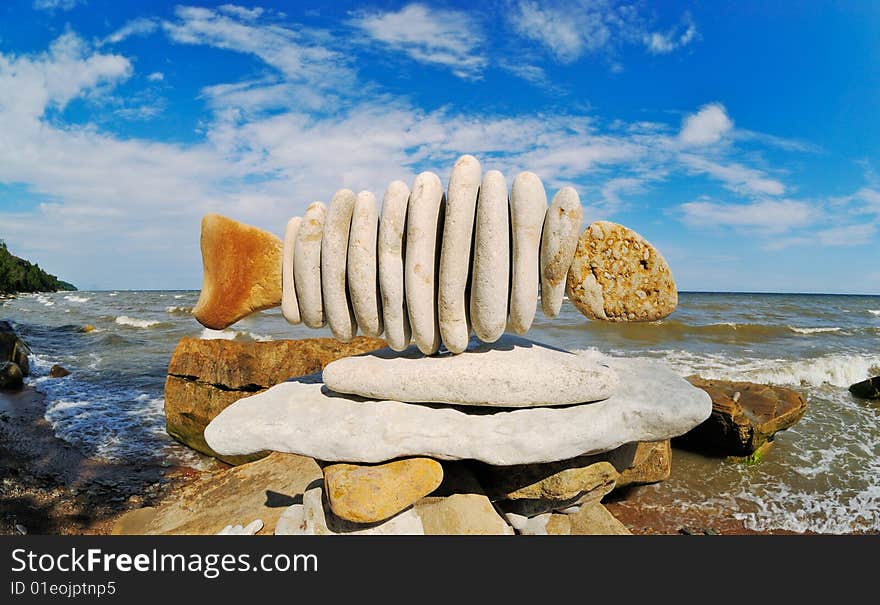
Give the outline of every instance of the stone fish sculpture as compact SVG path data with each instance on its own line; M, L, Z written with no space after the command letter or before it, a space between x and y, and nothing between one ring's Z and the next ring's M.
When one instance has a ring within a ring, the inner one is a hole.
M289 221L283 241L271 234L212 213L203 219L201 242L205 281L193 315L206 327L221 330L253 312L280 305L287 322L318 328L328 324L335 338L347 342L360 331L372 337L384 336L393 350L402 351L413 341L426 356L438 352L441 343L453 354L464 352L472 332L483 342L495 342L507 329L522 335L531 327L539 296L545 316L556 317L565 292L574 306L589 319L609 321L655 321L669 315L677 306L677 293L670 269L660 253L636 232L605 220L593 223L581 234L582 210L577 192L568 186L557 193L548 208L544 186L535 174L524 171L515 178L508 198L505 177L494 170L482 175L478 159L465 155L455 163L445 195L438 176L428 171L417 176L411 190L400 180L389 185L379 213L375 197L369 192L338 191L327 206L318 201L310 205L303 216Z
M479 160L467 154L455 162L445 193L438 175L428 172L417 175L411 189L400 180L390 184L379 207L373 193L339 190L327 205L317 201L288 223L283 238L212 213L202 219L203 288L193 314L206 328L223 329L251 313L280 305L287 322L318 328L328 324L335 338L347 342L358 333L386 339L390 348L329 363L322 375L283 383L232 404L213 419L203 433L211 449L228 456L270 450L300 454L328 462L384 465L366 467L374 481L395 458L411 457L413 469L438 460L471 459L498 466L548 463L609 451L633 442L664 440L684 433L705 420L712 410L709 396L655 361L574 354L522 338L532 325L539 298L546 317L558 316L564 296L588 319L606 321L653 321L668 316L677 306L677 293L670 269L660 253L640 235L621 225L598 220L581 232L582 210L577 192L566 186L549 203L541 180L530 171L517 174L508 193L505 177L494 169L483 174ZM311 533L334 514L351 523L386 523L364 533L395 533L394 520L404 518L397 503L380 515L340 504L364 487L355 482L342 485L324 476L330 509L320 512L320 493L315 492L310 512L292 508L286 532ZM415 519L404 533L420 533L421 523ZM546 510L570 508L568 500Z

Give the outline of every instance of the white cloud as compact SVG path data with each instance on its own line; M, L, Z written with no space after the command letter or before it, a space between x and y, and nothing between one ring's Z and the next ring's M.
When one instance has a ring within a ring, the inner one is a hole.
M406 54L415 61L442 66L451 69L454 74L463 78L478 78L487 61L478 49L483 44L483 36L476 22L465 12L431 8L422 4L410 4L396 12L358 14L350 23L365 33L373 40Z
M247 8L230 4L225 4L218 7L218 10L229 15L245 20L252 21L261 17L264 13L264 9L259 7Z
M857 224L835 227L818 231L817 235L820 243L824 246L854 246L865 245L871 243L877 231L877 226L874 222Z
M733 123L729 117L724 106L719 103L713 103L702 106L697 113L689 115L684 119L678 140L687 145L706 145L716 143L733 128Z
M42 10L53 11L57 10L66 11L70 10L77 5L85 2L85 0L34 0L32 7L37 10Z
M116 44L132 36L141 36L148 35L158 30L159 24L157 20L150 18L138 18L128 22L102 40L100 44Z
M49 51L30 56L0 55L0 107L5 115L33 120L42 116L47 108L63 109L71 100L82 95L85 91L103 84L112 84L126 79L132 74L132 65L127 58L114 54L90 54L85 42L73 33L65 33L50 44Z
M34 206L25 211L0 211L5 238L46 266L43 257L55 259L49 269L77 283L87 276L105 287L193 287L199 280L198 226L201 214L213 210L276 232L312 200L327 199L341 186L380 192L394 179L410 180L421 170L435 170L445 180L456 157L464 152L477 154L486 169L501 169L511 182L518 170L534 170L543 180L551 197L561 185L574 185L594 218L608 218L633 204L627 198L670 176L693 175L695 189L715 178L747 202L734 204L732 225L767 229L756 216L770 214L786 224L798 224L794 217L811 211L792 201L766 202L757 198L783 194L785 186L736 156L735 144L691 147L684 152L674 125L649 122L604 122L580 109L510 115L481 114L448 107L427 112L405 97L391 97L376 84L364 80L344 55L348 38L227 11L182 7L161 27L172 42L206 46L257 57L263 64L242 81L218 81L200 90L208 111L201 118L199 143L171 144L114 134L109 123L68 124L56 110L103 89L108 110L128 119L149 119L157 110L159 99L127 90L123 96L114 86L132 76L131 59L90 46L73 33L59 37L46 52L18 56L0 53L0 183L25 183ZM728 212L710 201L681 211L692 223ZM133 83L156 89L140 78Z
M688 153L679 155L680 159L684 165L694 172L707 174L722 181L728 189L745 195L771 195L776 196L784 194L786 189L783 183L775 179L768 178L765 173L757 169L748 167L736 162L722 164L708 158Z
M164 81L164 74L161 72L153 72L147 75L147 80L151 82L159 82Z
M255 55L268 65L280 71L291 82L306 82L315 87L325 88L353 82L354 75L344 54L319 43L318 37L303 29L288 28L273 24L258 24L242 20L204 8L178 6L175 11L177 21L163 21L162 26L172 40L179 43L206 45L228 50Z
M814 222L819 216L815 207L807 202L782 199L784 200L761 200L747 204L729 204L706 201L699 201L684 203L679 208L682 213L684 222L693 226L714 228L719 227L729 227L754 229L764 234L776 234L788 232L793 229L807 226Z
M600 54L615 55L623 45L643 44L648 51L654 54L666 54L689 44L698 37L697 27L688 13L683 15L681 24L665 32L648 31L649 19L641 15L637 5L628 5L612 0L559 0L551 2L539 2L532 0L519 0L508 10L508 19L512 27L520 36L539 43L561 63L571 63L585 55ZM623 68L619 61L610 60L611 71L620 72Z
M681 25L675 27L665 32L650 32L643 37L644 44L651 54L667 54L686 46L695 40L699 35L696 26L690 14L686 13L682 19Z

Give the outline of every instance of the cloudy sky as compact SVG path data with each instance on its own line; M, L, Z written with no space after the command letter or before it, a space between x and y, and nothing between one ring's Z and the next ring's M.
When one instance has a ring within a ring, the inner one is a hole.
M204 212L218 212L281 234L287 219L342 187L373 190L380 199L388 182L433 169L445 182L456 156L467 152L511 178L521 169L536 171L550 195L569 184L579 190L587 219L609 219L637 229L665 254L682 290L837 292L880 293L880 4L873 2L824 3L706 2L620 2L601 0L380 3L262 2L258 4L127 2L107 0L4 0L0 6L0 235L13 251L85 289L194 288L200 287L199 221Z

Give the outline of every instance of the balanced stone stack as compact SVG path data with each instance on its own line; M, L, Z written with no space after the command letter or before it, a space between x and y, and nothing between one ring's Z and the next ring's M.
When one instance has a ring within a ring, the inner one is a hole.
M592 224L579 236L582 209L575 190L561 189L548 209L543 184L532 172L518 174L508 196L505 178L495 170L482 175L478 160L464 155L454 166L445 196L438 176L422 172L411 189L399 181L388 187L379 215L373 194L338 191L328 208L317 202L288 224L283 242L264 232L212 214L203 220L202 247L206 279L194 316L207 327L222 328L255 311L280 304L286 321L319 327L327 323L336 338L347 342L360 330L369 337L384 334L390 348L332 362L319 374L286 382L232 404L211 421L203 434L208 445L221 455L236 456L267 450L304 455L322 462L325 477L282 515L275 533L427 533L426 519L447 516L450 497L425 509L424 499L445 482L442 461L471 460L499 470L555 463L610 451L630 443L662 441L686 432L707 418L712 408L709 396L655 361L578 355L504 332L526 333L532 324L539 296L545 316L556 317L566 292L573 305L588 318L609 321L649 321L663 318L674 310L678 296L668 267L660 254L638 234L622 226L600 221ZM562 473L543 487L506 494L498 533L541 533L555 511L575 512L586 502L596 502L615 484L617 472L606 462L585 473ZM474 509L491 513L488 499ZM577 476L572 486L559 478Z

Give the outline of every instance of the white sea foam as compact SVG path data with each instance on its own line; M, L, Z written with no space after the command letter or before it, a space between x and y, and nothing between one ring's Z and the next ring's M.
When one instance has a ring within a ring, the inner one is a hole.
M806 334L804 335L823 333L839 332L842 329L838 327L816 327L800 328L796 327L788 326L790 330L800 334Z
M190 315L192 311L192 308L187 306L167 306L165 309L167 313L181 315Z
M72 295L66 295L63 299L73 302L80 303L84 303L89 301L91 299L88 297L83 297Z
M46 296L41 294L36 294L33 298L45 306L50 307L48 306L52 306L56 303L51 300Z
M216 339L247 341L257 341L261 342L273 340L273 337L245 331L239 331L227 328L223 330L215 330L208 328L204 328L200 334L199 338L207 340Z
M869 313L876 316L880 316L880 309L876 309L878 310L868 310Z
M795 360L777 359L735 358L720 354L698 353L680 350L646 351L653 356L660 357L682 376L698 374L705 378L785 385L820 386L824 384L847 388L850 384L866 379L870 374L880 371L880 354L830 354L818 357Z
M130 317L123 315L115 318L115 323L121 325L139 328L148 328L157 325L162 322L154 320L148 320Z

